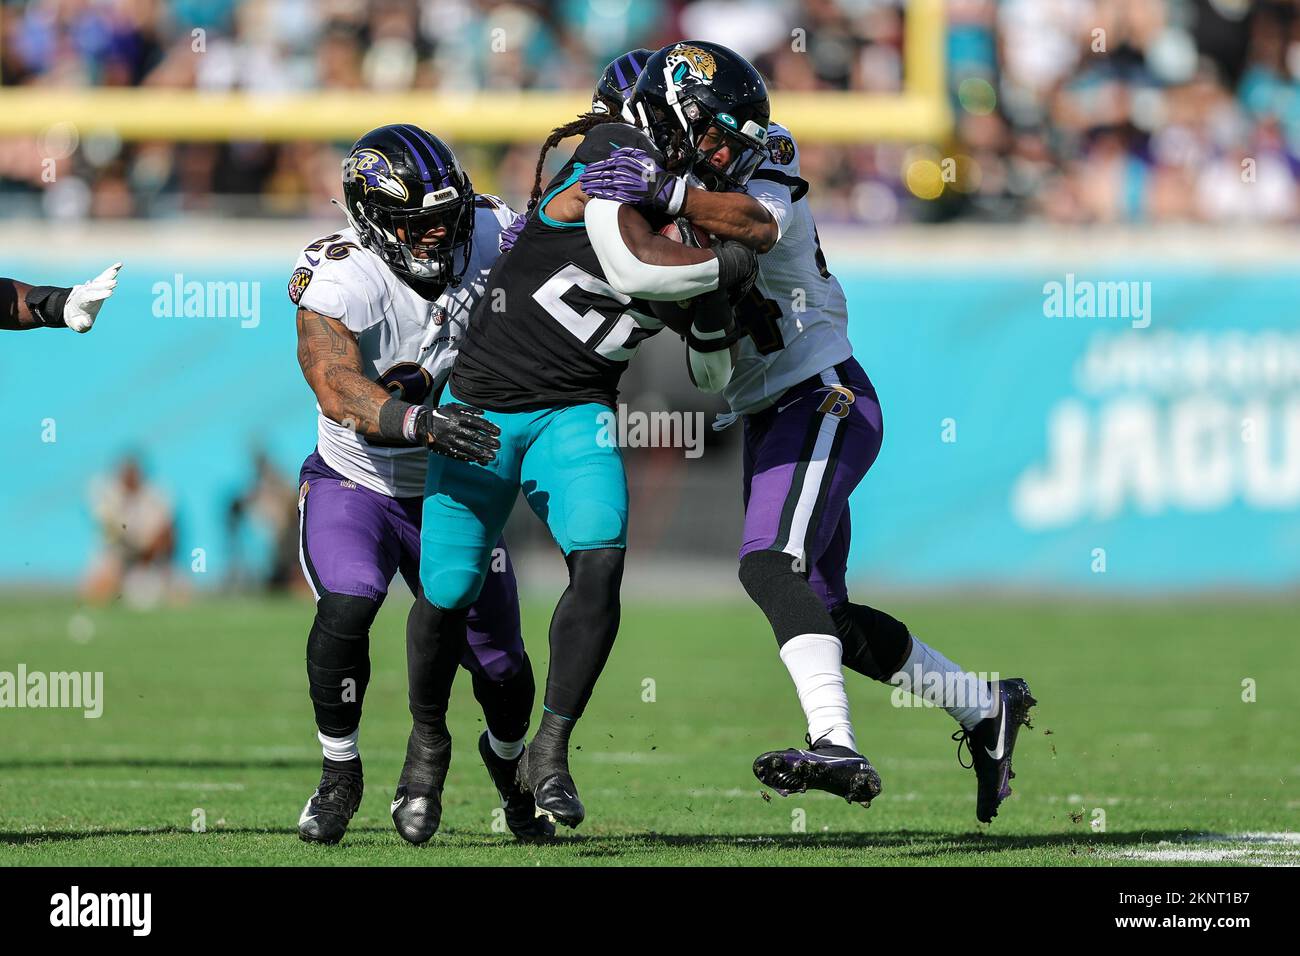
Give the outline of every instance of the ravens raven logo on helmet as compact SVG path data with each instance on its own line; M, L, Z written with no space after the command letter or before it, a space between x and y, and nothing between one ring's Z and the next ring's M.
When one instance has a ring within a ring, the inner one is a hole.
M364 192L368 193L376 189L403 201L409 199L409 193L404 183L398 178L393 176L391 164L387 157L375 149L363 148L349 156L344 165L344 180L354 179L362 183Z

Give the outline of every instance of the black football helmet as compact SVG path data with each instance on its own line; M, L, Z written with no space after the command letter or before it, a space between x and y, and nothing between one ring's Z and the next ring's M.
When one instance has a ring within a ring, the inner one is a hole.
M590 111L596 113L607 113L617 117L622 114L626 99L632 91L645 64L655 51L643 48L629 51L616 58L606 66L595 88Z
M731 50L712 42L688 40L672 44L656 52L646 63L627 104L633 122L646 131L668 159L670 173L693 173L708 190L736 190L742 188L767 155L767 129L770 117L769 97L762 77L748 61ZM729 152L726 162L716 167L712 160L725 143Z
M450 148L441 139L414 125L405 124L380 127L364 135L354 145L342 167L344 211L364 247L379 255L394 272L411 279L443 285L458 285L469 264L474 223L474 194L472 184ZM422 241L423 237L442 226L446 232L434 245Z

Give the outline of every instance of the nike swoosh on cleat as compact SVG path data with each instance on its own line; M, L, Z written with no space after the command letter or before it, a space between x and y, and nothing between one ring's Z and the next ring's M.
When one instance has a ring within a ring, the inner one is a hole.
M304 807L300 815L299 827L316 818L316 814L309 814L311 803L318 795L318 790L312 796Z
M392 802L390 806L390 813L396 812L404 803L406 798L402 797Z
M864 760L864 758L858 757L829 757L806 751L798 751L800 753L818 760L824 763L853 762L858 762Z
M1003 707L1003 713L999 715L999 732L996 753L985 746L986 753L994 760L1001 760L1003 756L1005 748L1005 735L1007 724L1005 709Z

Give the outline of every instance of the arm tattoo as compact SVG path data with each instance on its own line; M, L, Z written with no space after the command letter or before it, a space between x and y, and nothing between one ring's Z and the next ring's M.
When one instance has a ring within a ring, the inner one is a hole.
M368 438L379 438L378 416L380 408L391 396L386 389L366 377L362 370L360 350L355 339L339 321L299 308L297 315L298 359L305 378L315 393L322 409L326 416Z

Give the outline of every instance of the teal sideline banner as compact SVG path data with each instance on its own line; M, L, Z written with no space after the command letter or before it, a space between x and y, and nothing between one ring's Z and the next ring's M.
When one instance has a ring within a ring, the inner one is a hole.
M851 578L886 586L962 586L1131 592L1291 586L1300 581L1300 278L1279 266L1242 273L1136 262L1057 273L1009 265L994 271L910 271L836 267L849 299L855 351L880 393L886 438L880 458L854 497ZM139 450L153 478L171 495L181 522L178 561L189 564L197 541L216 584L227 548L223 505L250 480L250 450L261 447L290 475L314 442L314 407L295 364L292 310L284 291L292 254L280 262L128 263L109 309L88 339L66 333L4 333L0 357L0 432L7 466L0 475L0 583L74 581L97 548L89 485L125 451ZM100 271L104 262L6 262L4 271L67 284Z
M1215 274L1211 268L1172 269L1129 262L1077 274L1008 269L1006 273L846 275L854 350L878 389L884 410L885 440L878 463L853 499L855 577L893 583L1132 591L1286 586L1300 583L1300 280L1286 271Z

